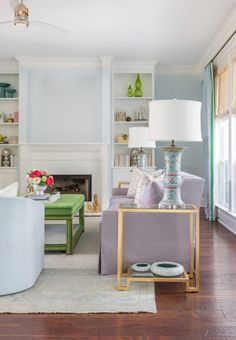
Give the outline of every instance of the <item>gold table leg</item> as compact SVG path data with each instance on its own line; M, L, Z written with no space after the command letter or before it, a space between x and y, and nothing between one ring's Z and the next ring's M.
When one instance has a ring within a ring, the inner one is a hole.
M117 289L120 290L121 288L121 284L122 266L123 246L123 212L120 210L118 210L118 225L117 244Z
M190 233L190 242L192 242L192 248L190 244L190 273L189 277L191 278L194 277L195 282L195 286L190 286L190 282L186 282L186 292L199 292L199 244L200 228L200 224L199 209L196 210L195 217L196 228L195 239L195 250L193 253L193 236L194 230L193 226L193 214L189 214L192 215L192 217L190 217L191 222ZM192 273L193 275L192 277L191 275L191 265L193 269ZM195 260L195 266L193 265L194 261ZM195 259L194 258L193 254L195 254Z
M118 225L117 244L117 290L126 291L130 288L129 287L130 283L128 278L126 274L126 285L122 285L121 282L123 275L123 212L122 210L118 210Z
M189 253L190 265L190 272L189 277L192 278L193 278L194 264L194 256L193 239L193 215L191 212L189 215L189 247L190 255Z

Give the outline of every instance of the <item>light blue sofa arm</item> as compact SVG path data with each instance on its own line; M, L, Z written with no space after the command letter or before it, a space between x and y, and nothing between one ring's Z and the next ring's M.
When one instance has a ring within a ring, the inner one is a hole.
M45 236L44 217L44 207L41 203L25 198L0 198L0 295L15 293L29 288L34 284L43 268L44 260L44 240Z

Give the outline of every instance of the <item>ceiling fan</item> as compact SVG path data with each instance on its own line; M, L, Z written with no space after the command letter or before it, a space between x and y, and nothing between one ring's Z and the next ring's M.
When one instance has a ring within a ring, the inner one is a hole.
M14 20L10 21L6 21L0 22L0 25L10 24L14 24L15 26L24 27L35 26L47 28L47 27L56 30L66 33L67 31L61 27L56 25L40 21L30 21L29 18L29 10L22 0L10 0L10 4L12 8L14 11Z

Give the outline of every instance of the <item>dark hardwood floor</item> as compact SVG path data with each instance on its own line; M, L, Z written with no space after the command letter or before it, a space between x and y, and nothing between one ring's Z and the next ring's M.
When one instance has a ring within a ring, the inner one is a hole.
M156 289L156 299L158 310L158 314L78 314L68 315L48 314L28 315L4 314L0 315L0 339L20 339L24 340L33 339L110 339L141 339L197 339L236 339L236 236L217 223L209 223L202 220L201 227L200 270L201 274L200 293L194 293L188 294L184 293L182 284L157 284Z

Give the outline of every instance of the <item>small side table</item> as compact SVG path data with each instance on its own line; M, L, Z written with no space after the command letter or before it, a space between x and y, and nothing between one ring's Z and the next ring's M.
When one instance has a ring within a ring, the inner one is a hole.
M118 226L117 249L117 290L128 291L131 282L181 282L185 283L186 292L199 292L199 242L200 224L199 209L193 205L187 205L182 209L159 209L158 206L140 208L135 204L121 204L118 210ZM164 277L152 276L154 277L146 276L132 276L131 266L128 270L128 273L123 273L123 231L124 227L123 222L124 213L157 213L189 214L189 248L190 270L188 273L185 269L182 277ZM125 280L125 284L122 285L121 281Z

